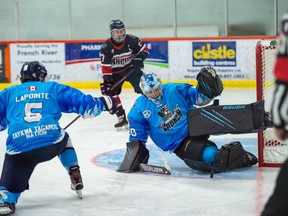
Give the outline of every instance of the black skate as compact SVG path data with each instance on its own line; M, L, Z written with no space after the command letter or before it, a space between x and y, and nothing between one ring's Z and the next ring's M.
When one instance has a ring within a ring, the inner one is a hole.
M80 199L82 199L82 190L84 186L83 185L82 178L80 172L79 166L78 165L76 166L70 167L70 174L69 172L71 183L71 189L75 191Z
M123 116L119 116L118 119L118 124L117 122L114 126L117 130L118 131L124 129L128 129L128 122L126 118L126 115L121 115Z
M258 163L258 160L256 156L255 156L251 153L246 151L244 155L244 166L245 166L249 167L254 165Z
M15 204L4 203L0 203L0 216L7 216L12 215L15 211Z

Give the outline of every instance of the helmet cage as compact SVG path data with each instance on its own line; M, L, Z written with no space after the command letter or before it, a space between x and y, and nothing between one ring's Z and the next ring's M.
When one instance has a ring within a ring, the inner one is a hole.
M126 32L124 23L120 20L112 20L110 23L110 32L111 38L112 38L114 42L118 43L122 43L125 39L126 35Z
M147 74L143 74L140 80L140 81L139 85L144 95L150 100L154 102L155 102L161 98L162 94L162 85L161 80L156 74L152 73L145 73Z

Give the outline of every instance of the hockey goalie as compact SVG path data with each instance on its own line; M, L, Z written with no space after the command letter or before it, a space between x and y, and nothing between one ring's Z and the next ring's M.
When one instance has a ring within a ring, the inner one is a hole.
M209 140L209 136L213 134L240 133L249 133L264 130L271 125L269 117L265 111L263 101L257 101L251 104L244 104L219 106L218 104L207 105L223 92L223 83L213 67L202 67L196 78L198 82L197 86L195 87L185 83L170 83L162 84L160 79L155 73L147 73L142 76L140 82L140 87L144 94L136 99L135 103L128 115L130 126L129 142L127 144L127 151L122 163L117 171L122 172L132 172L140 170L140 164L148 164L149 152L146 147L146 143L149 135L152 140L161 150L173 152L191 168L202 171L215 172L225 172L233 169L252 166L258 163L257 157L251 153L245 150L240 142L236 140L226 144L219 148L213 141Z

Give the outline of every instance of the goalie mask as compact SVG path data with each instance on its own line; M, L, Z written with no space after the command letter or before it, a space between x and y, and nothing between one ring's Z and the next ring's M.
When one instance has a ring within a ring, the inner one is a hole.
M155 103L161 98L162 94L162 87L161 80L156 74L152 73L145 73L147 74L143 74L140 80L140 81L139 85L144 95L150 100Z
M31 61L33 62L25 62L22 67L20 73L20 79L22 83L29 81L38 81L45 82L45 79L47 75L47 71L45 67L40 62L36 61Z
M124 23L120 20L112 20L110 23L110 31L111 37L114 42L118 44L122 43L125 39L126 35L125 27Z

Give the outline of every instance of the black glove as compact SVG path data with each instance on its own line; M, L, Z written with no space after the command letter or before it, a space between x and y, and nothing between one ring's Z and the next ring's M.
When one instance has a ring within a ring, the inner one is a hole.
M143 63L144 61L147 57L148 53L143 51L141 52L136 56L134 58L132 61L133 68L134 67L137 71L137 67L140 70L144 68L144 63Z
M112 90L111 92L112 85L113 84L109 83L103 82L105 83L100 83L100 88L101 92L103 95L107 95L112 96Z
M201 68L201 69L196 78L198 82L198 84L196 88L198 91L206 96L211 99L221 94L223 90L223 84L220 78L216 73L216 71L213 67L208 66Z
M132 64L135 69L136 70L140 70L144 68L144 64L142 59L134 59L133 61L132 59Z
M107 111L111 114L112 114L116 113L118 105L118 104L115 98L114 98L110 96L102 96L104 97L99 97L99 98L103 103L105 107L105 111Z

